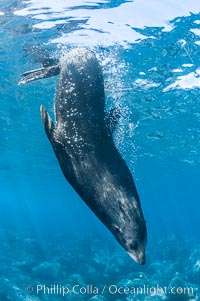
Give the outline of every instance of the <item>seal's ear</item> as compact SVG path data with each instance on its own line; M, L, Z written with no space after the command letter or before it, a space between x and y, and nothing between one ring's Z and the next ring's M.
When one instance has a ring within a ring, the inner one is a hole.
M121 113L120 109L115 107L116 108L111 109L107 114L106 112L105 119L106 125L109 131L112 133L114 132L118 124L120 117Z
M55 127L51 118L43 105L41 105L40 108L41 117L44 127L45 130L48 138L53 145L54 142L54 133Z
M122 233L122 229L118 226L115 224L113 226L115 230L119 232L120 233Z

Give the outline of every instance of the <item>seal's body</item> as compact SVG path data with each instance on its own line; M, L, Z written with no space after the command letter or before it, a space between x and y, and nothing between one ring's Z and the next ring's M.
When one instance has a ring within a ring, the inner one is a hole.
M84 201L96 215L112 233L121 245L135 261L141 264L145 264L146 227L138 195L133 178L125 162L115 146L112 136L112 132L116 126L115 109L109 114L105 114L105 106L104 85L102 71L94 53L83 49L78 49L67 53L60 61L59 65L55 67L55 74L60 73L59 85L57 92L55 105L56 127L43 106L41 106L41 114L45 130L55 152L64 175L68 181ZM27 82L36 79L33 72L28 72L28 78ZM21 83L26 83L26 76L22 79ZM50 76L54 75L51 68ZM40 78L49 76L42 76L42 70Z

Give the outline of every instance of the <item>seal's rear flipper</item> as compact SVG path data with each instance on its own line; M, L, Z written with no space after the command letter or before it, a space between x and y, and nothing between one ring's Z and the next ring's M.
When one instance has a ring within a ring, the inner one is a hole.
M46 133L48 138L53 145L54 143L54 133L55 127L51 118L43 105L41 105L40 108L41 117L44 127Z
M58 75L60 71L60 66L58 65L54 65L56 66L52 66L29 71L22 74L22 77L19 82L18 85L23 85L25 84L39 79L46 78L53 76Z

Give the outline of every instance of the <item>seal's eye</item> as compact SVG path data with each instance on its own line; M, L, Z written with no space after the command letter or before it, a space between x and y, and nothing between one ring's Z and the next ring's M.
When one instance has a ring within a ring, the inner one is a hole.
M137 251L138 247L138 243L136 242L132 242L134 243L131 243L129 247L130 247L131 250Z

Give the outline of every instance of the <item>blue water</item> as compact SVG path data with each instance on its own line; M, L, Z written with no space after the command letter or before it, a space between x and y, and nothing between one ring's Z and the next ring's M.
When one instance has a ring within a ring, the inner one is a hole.
M0 120L0 181L1 185L0 202L0 301L36 300L114 300L118 301L147 300L200 300L199 292L200 280L200 248L199 244L200 230L200 104L199 100L200 82L200 6L197 0L184 1L172 0L151 0L119 1L105 0L93 1L73 0L63 1L32 0L20 1L5 0L0 2L0 84L1 97ZM22 87L17 84L23 72L41 67L43 63L60 58L64 52L75 47L85 47L95 51L102 65L105 82L107 107L120 106L122 113L122 118L114 137L116 145L126 161L134 177L139 194L148 229L147 264L142 267L132 261L107 230L81 200L63 177L54 154L44 132L40 118L39 109L40 103L44 104L52 116L55 95L58 77L41 80ZM176 287L193 287L193 294L129 294L111 294L107 288L112 283L124 287L142 285ZM77 284L83 286L89 284L101 288L107 284L106 292L60 295L37 292L37 285L55 285L72 287ZM34 292L26 293L26 286L31 285Z

